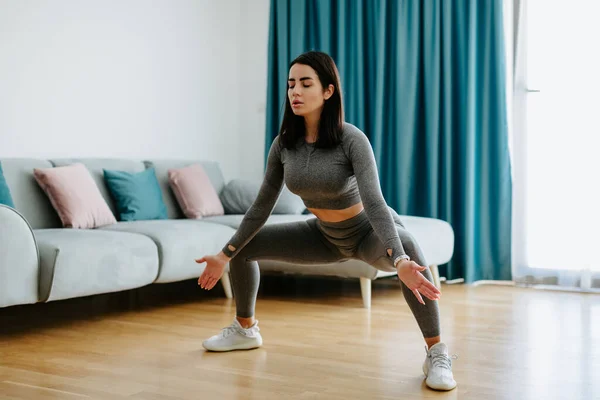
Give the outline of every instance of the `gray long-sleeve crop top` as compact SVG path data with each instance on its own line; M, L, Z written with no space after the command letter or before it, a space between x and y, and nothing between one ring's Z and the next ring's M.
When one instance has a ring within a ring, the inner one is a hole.
M285 183L288 189L300 197L308 208L329 209L345 209L362 201L368 218L376 233L387 249L392 249L391 260L405 253L397 232L395 223L381 191L376 163L372 148L365 134L352 124L344 123L341 143L336 147L329 149L316 148L314 144L308 143L302 138L293 151L280 146L279 137L275 138L269 151L265 175L258 196L246 213L238 229L221 251L231 259L253 238L269 217Z

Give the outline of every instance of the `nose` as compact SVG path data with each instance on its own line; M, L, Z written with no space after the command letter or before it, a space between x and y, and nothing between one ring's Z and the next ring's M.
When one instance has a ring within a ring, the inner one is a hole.
M295 97L300 95L301 94L301 90L299 86L302 86L297 84L296 84L293 89L292 92L292 96Z

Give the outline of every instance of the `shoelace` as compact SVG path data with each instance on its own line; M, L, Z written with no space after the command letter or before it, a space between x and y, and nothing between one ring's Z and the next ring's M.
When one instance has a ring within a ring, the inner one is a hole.
M229 326L222 329L222 337L227 337L232 334L237 333L238 333L244 336L252 336L257 332L259 331L258 325L248 329L241 329L236 326L236 325L233 324Z
M432 356L432 365L435 367L442 367L446 369L450 369L452 364L452 360L459 358L455 355L454 355L450 357L444 354L436 354Z
M238 330L234 325L232 325L222 329L222 333L221 334L223 338L225 338L239 331Z
M432 366L435 367L442 367L446 369L450 369L452 365L452 360L458 359L458 355L447 356L446 354L442 353L435 353L431 355L428 356L431 358Z

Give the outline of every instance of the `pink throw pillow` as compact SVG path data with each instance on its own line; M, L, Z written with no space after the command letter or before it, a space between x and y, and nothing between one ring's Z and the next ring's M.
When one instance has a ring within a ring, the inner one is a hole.
M224 209L219 197L208 176L200 164L195 164L177 169L168 169L169 184L185 216L190 219L200 219L205 216L224 215Z
M116 219L106 203L88 170L83 164L77 163L71 165L51 168L34 168L34 177L46 194L61 220L63 227L68 228L88 229L116 223Z

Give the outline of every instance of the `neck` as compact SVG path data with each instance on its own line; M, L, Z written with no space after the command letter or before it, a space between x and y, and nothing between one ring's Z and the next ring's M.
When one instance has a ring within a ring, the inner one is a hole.
M319 116L305 116L305 126L306 130L305 135L307 140L311 142L312 142L316 141L318 136Z

